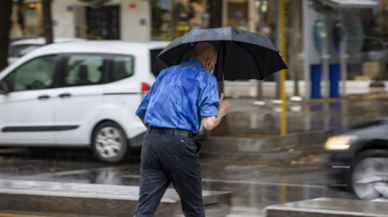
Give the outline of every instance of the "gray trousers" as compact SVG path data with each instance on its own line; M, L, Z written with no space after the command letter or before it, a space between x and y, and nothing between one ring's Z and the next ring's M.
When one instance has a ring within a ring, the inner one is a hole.
M204 203L202 197L201 170L200 164L198 158L198 154L200 149L200 145L190 138L185 136L160 134L152 133L147 133L144 138L141 157L140 196L135 217L152 217L158 207L159 203L170 183L172 183L180 198L183 212L186 217L205 217L204 208Z

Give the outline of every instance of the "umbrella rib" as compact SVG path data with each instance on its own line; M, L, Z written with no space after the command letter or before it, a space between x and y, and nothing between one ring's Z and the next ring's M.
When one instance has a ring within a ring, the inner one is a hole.
M243 47L240 43L241 42L235 42L238 46L247 51L253 58L259 70L259 72L262 78L263 77L264 79L264 74L263 76L261 68L260 66L256 60L257 59L253 57L255 56L247 49Z
M178 65L182 60L182 59L188 51L189 51L195 46L191 46L187 49L186 50L186 51L182 53L182 54L179 58Z

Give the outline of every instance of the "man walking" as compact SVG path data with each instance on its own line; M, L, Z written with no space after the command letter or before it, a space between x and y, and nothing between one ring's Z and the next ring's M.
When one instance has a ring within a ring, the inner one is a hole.
M135 217L152 217L157 208L159 203L170 183L172 183L181 200L183 211L186 217L204 217L204 203L202 198L201 169L198 158L200 144L194 142L194 136L198 135L201 122L207 130L211 130L218 126L224 116L229 112L230 106L229 102L223 99L223 94L219 100L218 94L217 79L212 75L217 61L217 51L211 43L201 42L196 45L192 59L188 62L168 68L162 71L137 110L136 114L149 129L144 139L141 158L140 196Z

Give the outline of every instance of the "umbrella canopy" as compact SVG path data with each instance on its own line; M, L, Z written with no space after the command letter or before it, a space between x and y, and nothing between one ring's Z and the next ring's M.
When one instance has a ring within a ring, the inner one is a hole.
M219 81L228 80L245 80L254 79L261 80L276 72L287 68L279 53L269 39L263 35L246 31L233 27L224 27L226 28L204 29L194 29L186 35L173 41L159 54L157 58L164 62L168 66L172 66L189 60L197 43L205 41L210 42L215 46L218 52L218 62L214 74Z

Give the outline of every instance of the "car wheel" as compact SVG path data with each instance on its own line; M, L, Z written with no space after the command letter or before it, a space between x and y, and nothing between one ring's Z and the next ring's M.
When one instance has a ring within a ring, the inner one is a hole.
M388 198L388 151L384 150L370 150L361 153L357 158L351 170L350 177L350 185L353 191L360 199L367 200L372 200L377 198L382 197Z
M118 163L124 160L127 155L129 151L127 136L126 135L119 125L112 122L104 122L98 126L95 130L93 134L92 141L92 145L95 156L101 161L107 163Z

